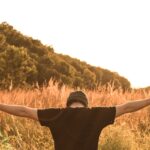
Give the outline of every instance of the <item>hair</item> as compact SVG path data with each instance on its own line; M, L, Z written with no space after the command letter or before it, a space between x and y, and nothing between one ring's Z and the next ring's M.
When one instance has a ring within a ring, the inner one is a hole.
M76 102L80 102L81 103L86 107L88 106L88 100L84 92L80 91L74 91L73 93L72 91L67 99L67 101L66 106L69 107L72 103Z

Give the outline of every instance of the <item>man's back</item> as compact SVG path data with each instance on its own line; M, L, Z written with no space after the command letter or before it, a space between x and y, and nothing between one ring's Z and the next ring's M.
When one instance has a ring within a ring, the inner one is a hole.
M99 135L104 127L114 122L116 110L115 107L95 107L91 108L58 108L54 108L42 110L38 110L38 115L41 125L49 127L51 131L54 141L56 150L97 150L98 146Z

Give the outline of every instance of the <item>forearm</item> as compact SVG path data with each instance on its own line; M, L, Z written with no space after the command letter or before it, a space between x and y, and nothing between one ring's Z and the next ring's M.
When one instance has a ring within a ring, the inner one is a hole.
M126 109L126 113L133 112L141 109L145 107L150 105L150 97L149 99L139 100L134 101L126 103L126 107L125 105Z
M0 104L0 111L1 111L14 115L24 117L26 112L26 107L24 106L18 105L14 105Z

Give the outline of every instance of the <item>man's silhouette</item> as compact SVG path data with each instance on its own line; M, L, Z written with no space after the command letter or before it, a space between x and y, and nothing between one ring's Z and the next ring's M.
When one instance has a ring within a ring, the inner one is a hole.
M54 108L40 109L17 105L12 105L0 104L0 110L17 116L25 117L33 119L39 121L42 126L48 127L51 131L55 146L55 150L98 150L98 142L100 134L103 128L109 125L114 123L115 118L124 114L136 111L149 105L150 105L150 99L139 100L125 103L120 105L109 107L96 107L88 108L88 101L86 95L81 91L75 91L70 94L67 100L66 107L64 108Z

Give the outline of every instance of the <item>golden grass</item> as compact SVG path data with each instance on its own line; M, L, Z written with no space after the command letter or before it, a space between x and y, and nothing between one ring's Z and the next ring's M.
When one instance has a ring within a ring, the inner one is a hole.
M150 149L150 108L148 107L136 112L131 114L127 114L122 116L116 120L115 124L106 128L102 133L100 141L99 149L106 150L142 150L146 150ZM5 150L54 150L53 141L50 132L47 128L40 126L38 122L28 119L14 116L1 112L0 113L0 149ZM50 81L48 87L39 88L32 90L27 90L17 89L10 91L0 91L0 102L8 104L17 104L22 105L39 108L58 107L65 107L66 100L69 94L73 89L64 86L60 89L58 88L58 84L53 84L53 81ZM83 90L86 94L89 99L89 107L98 106L112 106L123 103L129 100L143 99L144 98L150 97L150 91L138 90L140 91L131 90L133 91L123 93L121 89L113 91L113 86L109 85L106 89L106 86L100 87L96 91Z

